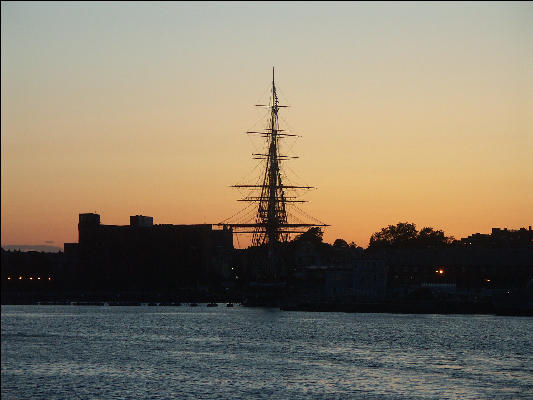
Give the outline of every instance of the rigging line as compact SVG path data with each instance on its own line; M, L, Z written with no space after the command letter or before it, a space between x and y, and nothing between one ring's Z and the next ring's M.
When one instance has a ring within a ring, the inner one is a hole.
M264 90L260 96L257 100L255 104L261 104L263 103L263 99L267 99L266 98L267 93L269 93L271 89L271 85L269 84Z
M284 181L290 185L287 186L299 186L299 182L291 177L283 167L282 169ZM289 193L295 197L295 199L298 199L304 196L306 192L303 190L295 188L290 188L292 189L286 189L287 193ZM306 189L304 190L308 190L310 189Z
M257 207L258 202L253 202L252 204L256 205L255 206L250 208L249 212L246 213L246 218L255 219L259 218L258 217L258 205Z
M313 221L313 218L311 218L300 209L299 209L295 207L294 210L298 212L301 215L307 220L309 221L309 220ZM315 221L313 222L318 222L316 221Z
M294 181L287 173L284 167L282 167L280 168L285 185L290 186L299 186ZM287 193L291 193L295 192L295 189L286 189Z
M264 121L268 116L269 115L268 110L265 110L255 121L252 126L247 130L249 131L253 131L260 121ZM256 152L258 147L254 142L250 134L247 134L249 140L253 147Z
M321 224L327 225L324 222L315 217L314 217L307 213L303 210L298 207L299 206L294 205L295 209L299 211L301 213L307 217L315 221L315 222L319 222Z
M301 137L302 136L298 134L298 130L295 129L288 121L283 115L279 115L279 119L280 117L284 125L286 125L288 129L289 132L298 135L297 137Z
M288 165L287 166L296 177L301 181L302 181L303 185L306 186L312 186L310 185L298 174Z
M287 145L283 144L280 142L277 147L278 147L278 156L287 157L282 161L290 161L299 157L292 153L291 152L295 144L295 142L292 143L290 147L289 148L287 143Z
M294 183L295 187L297 184L295 183L300 183L304 185L305 186L312 186L309 184L300 176L296 172L288 163L283 163L281 169L283 170L284 178L284 179L288 179L289 181ZM288 169L294 175L296 179L291 178ZM284 168L287 166L288 170Z
M259 166L260 165L262 164L263 160L259 160L249 173L245 175L239 180L237 181L238 183L236 184L245 184L246 180L252 175Z
M299 218L301 222L311 223L315 223L318 221L313 221L313 219L305 215L301 215L298 217L293 212L293 216ZM292 210L299 211L296 208ZM299 213L302 214L304 213Z
M248 134L247 135L248 139L250 142L254 150L254 152L258 152L260 151L259 149L263 146L263 142L257 143L259 140L256 135ZM255 128L250 128L253 129Z
M294 137L291 139L293 139L292 143L290 143L284 147L288 147L288 150L286 152L289 156L292 150L295 146L297 141L298 141L298 137Z
M251 146L252 147L254 152L257 152L258 151L258 147L254 142L251 136L249 135L245 135L247 136Z
M241 196L244 197L249 197L253 195L259 188L236 188L238 189ZM261 176L258 176L256 179L255 184L259 186L261 183Z
M283 174L284 178L285 179L293 186L298 186L298 182L293 179L288 172L289 171L285 168L286 166L284 163L280 168ZM288 165L287 166L288 168Z
M247 213L242 215L239 220L236 221L236 223L242 223L251 218L255 218L255 214L256 214L254 209L250 209Z
M254 193L254 189L252 189L254 188L250 189L246 195L243 197L249 197L253 195Z
M239 211L234 214L230 217L220 222L222 224L227 221L233 218L239 214L244 211L251 206L252 203L249 204L243 208Z
M292 213L288 213L291 217L291 218L295 220L296 223L303 223L301 224L307 223L306 221L298 217Z
M253 215L246 215L248 216L243 216L243 217L235 221L234 224L250 224L254 222L253 218Z
M238 222L238 219L236 219L236 215L240 214L238 213L221 222L220 223L220 224L225 225L230 225L236 222L232 222L233 219L233 221L237 220Z
M268 160L264 159L266 160L261 160L263 169L262 167L261 173L256 176L256 182L257 184L261 184L263 180L263 175L262 171L267 168L268 164Z
M276 86L277 92L280 92L278 93L282 95L280 97L278 94L278 98L281 98L283 104L290 106L292 105L292 101L291 103L288 98L285 94L285 93L280 87Z
M253 131L260 121L263 122L267 117L268 119L268 112L263 112L260 116L256 118L255 122L249 128L246 132ZM250 136L249 134L248 136Z
M318 222L322 224L324 224L323 222L312 216L307 213L303 210L296 206L295 205L295 210L296 210L302 215L314 221L314 222Z
M268 110L266 111L261 112L261 115L255 119L255 122L251 125L250 129L247 130L252 131L259 122L264 120L268 115ZM256 114L259 115L259 114L260 113Z
M251 195L252 195L254 189L242 188L238 187L240 188L237 188L239 192L239 196L242 197L247 197Z

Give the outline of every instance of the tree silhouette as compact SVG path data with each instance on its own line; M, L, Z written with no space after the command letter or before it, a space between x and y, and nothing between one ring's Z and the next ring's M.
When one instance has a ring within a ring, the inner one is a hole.
M343 239L339 238L335 240L333 244L333 247L340 248L348 248L349 246L347 242Z
M449 244L455 239L452 237L446 237L442 230L435 230L430 227L424 227L419 232L417 240L418 244L425 246L437 246L442 245Z
M295 237L293 241L296 242L308 242L318 244L318 243L322 243L323 239L323 232L321 228L319 227L313 227L309 229L308 230L308 231L300 234Z
M430 227L424 227L419 233L414 223L401 222L396 225L390 225L373 234L370 239L369 249L392 248L418 247L437 246L441 246L451 244L453 237L447 237L442 230L436 230Z

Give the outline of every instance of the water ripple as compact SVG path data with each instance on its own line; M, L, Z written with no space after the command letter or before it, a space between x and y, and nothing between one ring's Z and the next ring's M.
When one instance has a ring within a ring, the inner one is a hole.
M286 312L238 307L209 309L202 307L173 309L153 307L2 306L1 377L2 399L121 399L125 398L156 399L190 398L195 399L347 399L500 399L533 398L533 319L489 316L314 313Z

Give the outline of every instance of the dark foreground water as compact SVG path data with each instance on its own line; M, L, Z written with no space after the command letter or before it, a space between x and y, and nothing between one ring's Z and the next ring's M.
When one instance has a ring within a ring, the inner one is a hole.
M184 398L297 399L309 398L338 399L502 399L533 398L533 318L448 315L405 315L284 312L275 309L227 308L223 305L213 308L199 307L1 306L1 399L180 399Z

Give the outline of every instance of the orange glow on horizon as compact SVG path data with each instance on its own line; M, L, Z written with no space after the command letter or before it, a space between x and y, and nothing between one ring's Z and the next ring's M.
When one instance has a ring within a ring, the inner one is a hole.
M65 242L78 242L78 213L97 212L105 225L129 225L129 215L153 215L155 224L215 224L241 211L240 193L228 186L261 177L250 154L263 151L263 142L243 133L266 126L264 110L253 106L268 100L273 62L281 104L291 105L279 112L281 128L300 136L284 139L279 152L301 157L284 163L283 178L289 182L317 187L303 196L305 212L332 226L324 229L324 242L333 243L338 237L366 248L373 233L402 221L442 230L457 239L476 233L490 233L493 227L516 229L533 225L532 111L533 54L532 5L458 3L453 5L409 5L409 9L381 3L296 6L271 4L262 11L269 17L257 19L252 7L230 4L179 7L163 4L144 10L135 4L120 9L122 18L112 18L108 8L82 3L75 7L62 3L44 9L30 3L2 2L1 245L46 245L62 248ZM236 248L250 245L250 236L233 237ZM132 23L142 14L143 29Z

